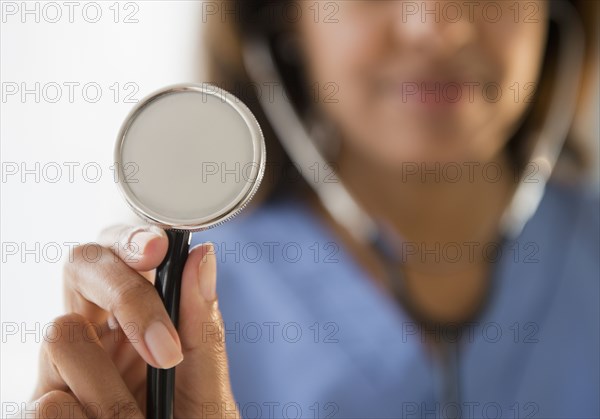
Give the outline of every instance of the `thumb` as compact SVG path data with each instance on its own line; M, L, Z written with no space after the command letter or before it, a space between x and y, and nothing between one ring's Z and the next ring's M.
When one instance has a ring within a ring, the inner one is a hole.
M178 334L181 341L184 361L176 367L176 417L205 417L209 416L230 417L239 417L231 390L225 344L224 327L216 296L216 260L213 245L208 242L191 250L185 265L182 277Z

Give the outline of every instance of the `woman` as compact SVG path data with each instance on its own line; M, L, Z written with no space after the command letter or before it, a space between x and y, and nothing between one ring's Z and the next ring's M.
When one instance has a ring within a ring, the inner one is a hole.
M579 44L575 31L597 27L596 2L271 2L246 1L210 3L203 11L209 23L208 46L211 80L241 97L257 115L269 142L269 168L257 208L225 226L195 236L194 244L210 239L214 243L194 246L183 273L180 328L175 332L150 281L167 249L166 237L160 230L146 227L111 227L99 239L100 262L88 263L83 248L77 248L65 269L67 315L56 320L55 334L47 337L41 354L41 372L32 407L40 417L144 416L145 363L164 368L177 366L176 417L544 417L599 417L598 200L576 181L563 182L558 174L582 170L586 156L571 136L561 149L558 168L546 189L522 185L544 185L543 173L554 164L552 150L562 144L570 119L579 76L588 81L576 58ZM302 154L311 147L312 140L329 165ZM132 259L125 250L141 249ZM306 139L299 126L311 133Z

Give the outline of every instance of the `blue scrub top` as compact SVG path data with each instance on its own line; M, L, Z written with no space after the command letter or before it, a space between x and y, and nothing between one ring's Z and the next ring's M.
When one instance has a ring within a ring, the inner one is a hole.
M224 317L233 391L244 417L253 418L424 418L599 418L600 385L600 242L599 203L597 194L550 184L537 211L516 242L505 243L494 267L492 296L482 314L461 332L457 366L460 400L448 403L444 397L444 370L435 356L430 356L422 341L430 331L422 330L391 296L381 290L344 248L332 232L303 202L289 198L263 204L226 224L209 231L194 234L192 244L213 241L217 251L219 304ZM434 337L456 342L457 336L440 330Z

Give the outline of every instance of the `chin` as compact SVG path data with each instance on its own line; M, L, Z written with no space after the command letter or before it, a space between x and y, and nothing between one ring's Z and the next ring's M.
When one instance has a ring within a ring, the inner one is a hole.
M387 140L385 147L378 147L376 153L380 161L387 166L393 167L398 165L414 163L420 165L439 163L459 163L471 160L469 156L474 155L468 151L468 142L463 138L458 138L454 136L434 136L426 134L422 135L414 135L391 138Z

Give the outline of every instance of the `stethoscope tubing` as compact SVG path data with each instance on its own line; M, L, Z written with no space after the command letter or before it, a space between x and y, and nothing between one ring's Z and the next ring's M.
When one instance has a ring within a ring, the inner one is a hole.
M173 324L177 329L179 318L179 306L181 290L181 280L184 266L187 260L192 233L186 230L166 230L169 242L167 255L156 271L155 287ZM168 369L160 369L147 365L147 406L146 410L148 419L174 419L175 385L175 367Z

